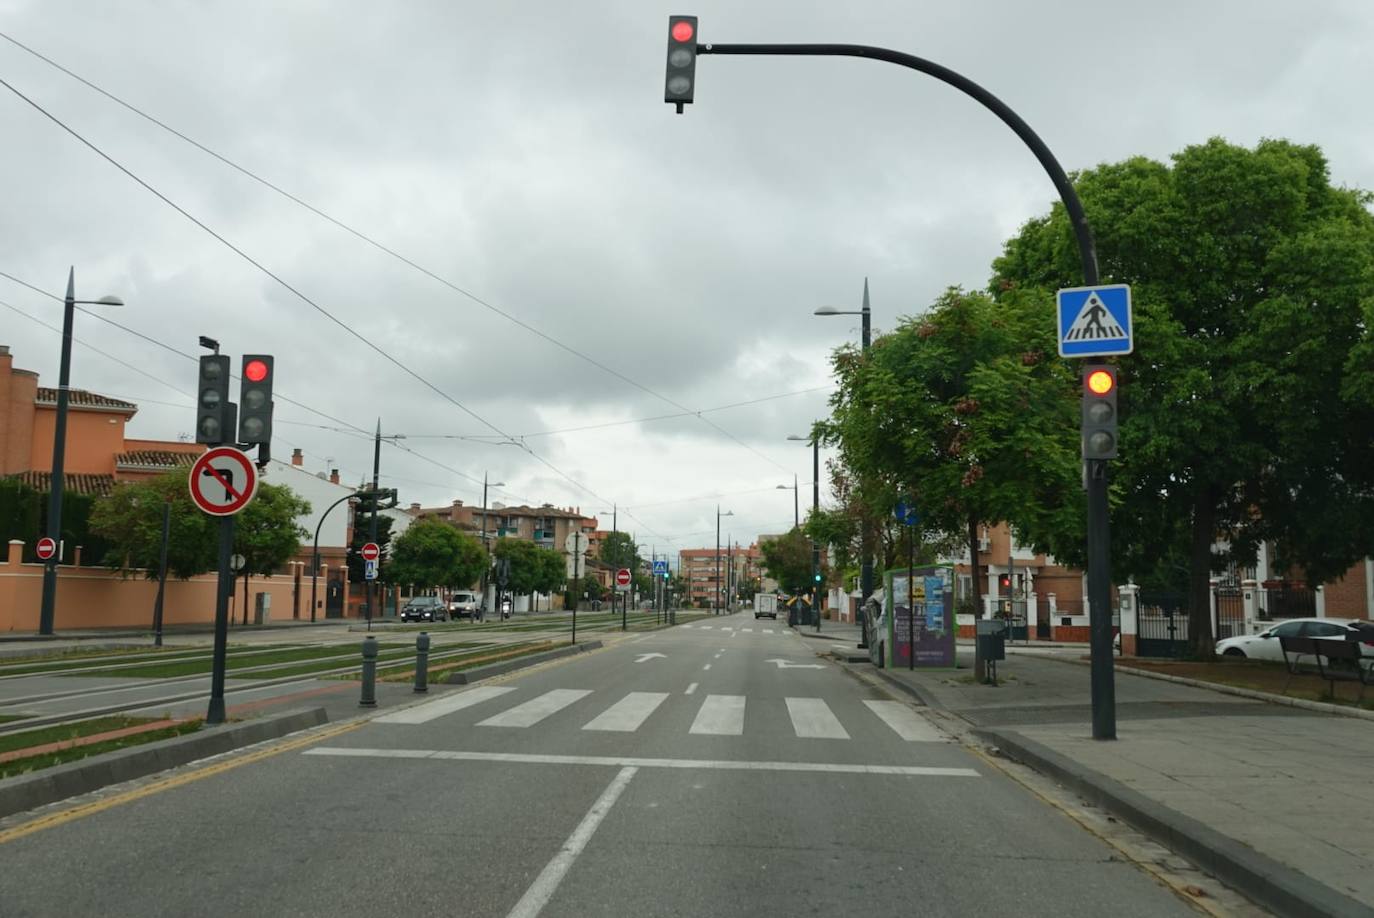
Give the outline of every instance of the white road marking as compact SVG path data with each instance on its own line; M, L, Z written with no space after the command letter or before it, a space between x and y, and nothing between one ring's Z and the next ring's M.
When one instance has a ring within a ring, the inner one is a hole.
M703 624L703 625L696 626L702 630L710 630L714 626Z
M584 726L582 730L590 730L620 732L635 732L667 697L669 693L645 692L631 692Z
M822 669L825 667L821 664L799 664L793 663L781 658L771 658L763 662L776 664L779 670L786 669Z
M747 627L746 627L742 629L744 632L753 633L753 628Z
M661 658L666 659L666 655L657 652L640 653L634 662L637 664L646 662L648 660L655 658Z
M717 735L742 735L746 698L741 695L720 695L708 694L689 730L690 734Z
M413 749L392 749L336 747L314 747L303 751L303 755L344 757L416 759L505 763L717 770L769 771L835 774L862 774L940 777L980 777L979 772L970 768L793 762L684 759L511 753Z
M904 740L916 742L940 742L945 739L932 724L905 704L897 701L886 701L864 700L865 705Z
M535 724L554 713L590 694L590 690L555 689L508 710L479 722L477 726L490 726L523 728Z
M763 629L763 633L766 634L772 634L774 633L772 629Z
M726 631L733 631L734 629L730 626L722 626L721 630Z
M708 671L712 668L712 664L708 663L703 666L703 671Z
M723 651L719 652L714 655L713 659L717 659L722 655Z
M515 690L512 686L481 686L437 699L420 705L376 718L374 723L397 724L422 724L456 711L472 706Z
M684 693L688 695L694 694L699 684L700 683L694 682L687 687Z
M533 883L510 912L507 918L535 918L549 901L564 877L587 844L606 815L616 802L638 769L633 766L625 766L619 772Z
M849 739L849 735L823 699L815 698L797 698L787 697L785 701L796 735L801 738Z

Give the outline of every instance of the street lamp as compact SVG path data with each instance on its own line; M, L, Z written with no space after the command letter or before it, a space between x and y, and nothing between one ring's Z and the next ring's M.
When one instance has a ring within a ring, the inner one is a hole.
M819 436L806 437L798 435L789 435L786 440L800 442L810 442L813 449L813 518L818 515L819 507ZM819 590L818 576L820 568L819 557L819 544L812 538L812 606L815 617L816 630L820 631L820 611L818 602Z
M862 649L867 647L865 615L867 603L873 591L872 535L866 516L862 522L861 537L861 561L860 584L861 600L859 606L860 637L858 647ZM838 309L834 307L824 306L817 308L813 313L818 316L851 315L859 314L862 318L862 329L861 336L862 348L865 352L871 347L871 313L868 284L869 279L865 278L863 290L862 308L858 311Z
M613 503L613 508L610 512L613 518L613 542L616 541L615 537L618 533L618 504ZM627 614L628 598L623 605L622 618L622 631L627 630ZM611 595L612 616L615 610L616 596L619 586L613 583L613 587ZM599 515L604 515L607 511L598 511ZM604 562L607 561L603 556L600 560ZM632 565L627 563L627 567Z
M721 586L720 528L720 521L723 516L734 516L733 510L722 513L718 503L716 515L716 539L715 562L715 578L713 592L713 614L719 614Z
M790 486L783 484L777 485L775 489L784 490L794 490L794 528L799 527L798 487L797 477L794 473L794 483Z
M108 295L95 300L76 300L74 292L74 267L70 270L64 301L63 339L61 345L56 418L51 468L50 493L47 534L57 546L61 545L61 516L65 478L65 452L66 428L69 400L71 349L75 308L76 304L93 305L124 306L120 298ZM55 600L57 581L57 567L61 553L55 550L52 556L44 562L39 628L40 635L54 634Z
M488 474L484 470L482 508L482 527L481 538L484 551L487 550L487 521L488 487L505 487L505 482L488 483ZM484 619L486 609L488 584L487 579L487 573L491 566L490 557L488 563L484 568L481 580L482 598L481 612Z

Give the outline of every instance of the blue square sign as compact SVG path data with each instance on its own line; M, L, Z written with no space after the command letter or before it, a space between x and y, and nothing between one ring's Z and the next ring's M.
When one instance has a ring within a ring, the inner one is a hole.
M656 574L665 574L669 572L669 562L666 560L653 560L653 572Z
M1091 357L1130 354L1133 350L1133 336L1130 287L1125 284L1060 289L1057 293L1058 333L1058 353L1065 357Z

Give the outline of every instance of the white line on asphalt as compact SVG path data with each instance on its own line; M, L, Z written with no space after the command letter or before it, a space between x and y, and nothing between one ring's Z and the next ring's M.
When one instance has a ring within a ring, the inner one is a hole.
M622 768L603 793L596 801L580 823L511 911L507 918L535 918L549 901L564 877L587 844L601 822L622 793L638 769L631 765Z
M864 704L904 740L918 742L942 742L944 738L929 721L922 717L902 702L865 700Z
M723 649L722 651L715 654L713 658L714 659L718 659L723 653Z
M555 689L508 710L479 722L477 726L520 727L528 727L590 694L590 690Z
M312 747L301 754L341 757L419 759L505 763L625 767L825 773L944 777L980 777L979 773L971 768L764 761L748 761L584 756L438 750L329 747Z
M448 714L480 703L515 690L515 687L491 686L481 686L376 718L375 723L396 724L422 724Z
M686 689L684 694L690 695L695 693L699 683L693 682Z
M708 694L697 714L689 730L691 734L718 735L742 735L746 697L741 695L722 695Z
M708 671L712 668L712 664L708 663L703 666L703 671Z
M787 697L785 701L796 735L801 738L849 739L849 735L830 709L823 699L815 698L799 698Z
M621 732L635 732L667 697L669 693L647 692L631 692L584 726L582 730L591 730Z
M772 629L763 629L763 633L766 634L772 634L774 633Z
M741 629L745 632L753 633L753 628L747 627Z

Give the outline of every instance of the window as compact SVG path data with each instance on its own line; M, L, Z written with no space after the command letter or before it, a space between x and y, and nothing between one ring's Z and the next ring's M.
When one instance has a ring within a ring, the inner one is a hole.
M1325 638L1330 637L1344 637L1348 629L1343 625L1327 622L1308 622L1304 636Z
M1291 621L1282 624L1272 629L1271 635L1275 637L1293 637L1298 636L1305 622Z

